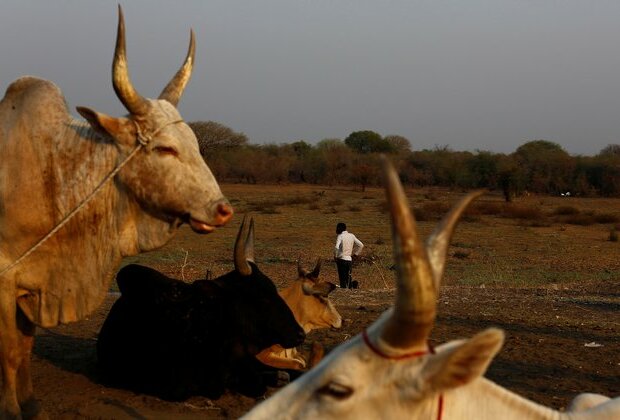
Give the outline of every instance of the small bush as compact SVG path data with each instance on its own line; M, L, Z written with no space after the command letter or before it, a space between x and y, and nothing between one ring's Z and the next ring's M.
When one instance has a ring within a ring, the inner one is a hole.
M358 206L352 205L353 206L349 206L349 211L354 212L360 212L361 210L362 209Z
M607 224L616 223L620 221L620 218L615 214L605 213L601 213L599 214L595 214L594 217L596 223L603 224Z
M553 213L553 214L558 215L567 215L565 216L571 215L575 215L580 213L579 209L576 208L571 206L565 206L567 205L563 206L560 206L555 209Z
M278 201L278 205L289 205L304 204L313 203L316 199L313 197L293 196L295 197L291 197L283 198Z
M519 219L526 220L541 220L545 218L545 215L539 207L519 205L513 205L507 205L504 207L503 216L509 218Z
M615 230L615 226L610 229L608 241L609 240L611 242L618 242L618 234L616 228Z
M268 207L264 207L254 210L259 212L262 214L279 214L281 213L276 207L272 206L266 206Z
M431 203L426 203L419 207L413 209L414 215L417 221L426 221L437 220L443 217L446 212L449 211L449 206L447 203L439 202L429 202Z
M594 216L590 214L574 214L576 215L567 216L564 220L565 223L576 225L584 226L588 226L592 225L596 222Z
M384 245L385 243L384 239L379 237L380 238L377 238L374 242L374 244L379 245Z
M466 210L465 214L474 215L501 215L503 208L503 204L498 202L493 202L485 201L487 202L477 202L472 205Z
M414 208L413 211L414 216L417 221L427 221L432 220L432 216L428 213L422 208Z
M389 212L389 206L387 202L386 201L382 201L376 204L376 210L382 213L386 213Z
M465 259L469 257L470 255L470 253L466 251L456 251L453 253L453 257L460 259Z
M329 200L327 204L330 206L334 206L341 205L343 204L343 200L339 199L331 199L333 200Z
M319 210L320 208L319 204L317 203L311 203L310 205L309 203L308 209L311 210Z

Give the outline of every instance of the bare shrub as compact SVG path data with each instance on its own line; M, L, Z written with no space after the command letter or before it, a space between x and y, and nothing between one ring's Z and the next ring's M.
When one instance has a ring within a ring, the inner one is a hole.
M608 240L611 242L618 242L618 235L617 231L615 227L612 227L610 230Z
M331 199L333 200L329 200L327 204L330 206L334 206L341 205L343 204L343 200L339 199Z
M475 202L470 205L465 211L465 217L469 217L471 219L477 219L477 216L486 215L501 215L503 208L503 204L498 202L481 201L483 202Z
M560 206L555 209L553 213L553 214L558 215L575 215L580 213L580 210L572 206L563 205L565 206Z
M596 222L596 223L603 224L605 224L616 223L620 221L620 216L619 218L617 214L605 213L594 214L594 218Z
M422 208L414 208L413 210L414 216L417 221L428 221L433 220L432 216Z
M502 214L504 217L525 220L542 220L545 218L545 214L543 212L539 207L513 204L509 204L504 206Z
M361 207L353 205L351 206L349 206L349 211L354 212L360 212L362 210Z
M420 207L414 208L414 214L416 219L420 221L424 221L439 220L449 209L449 204L443 202L436 201L432 202L426 203Z
M319 204L315 202L314 203L310 203L308 207L309 210L319 210L320 208Z
M313 197L307 196L306 197L302 196L294 196L292 197L283 198L279 200L278 199L277 205L293 205L306 204L313 203L317 200Z
M453 253L453 257L460 259L465 259L469 257L471 252L458 250Z
M268 207L263 207L259 209L257 209L255 210L259 212L262 214L279 214L281 213L276 207L272 206L266 206Z
M385 240L382 238L381 237L377 238L374 242L374 244L379 245L383 245L385 244Z
M568 224L578 225L583 226L588 226L592 225L596 223L595 217L591 214L581 213L583 214L577 214L566 217L563 221Z
M376 210L382 213L385 213L389 211L389 207L387 202L385 201L381 201L376 204Z
M275 199L268 199L248 202L247 206L250 211L262 212L266 209L274 209L279 206L289 206L303 204L315 203L315 199L311 197L297 196L292 196L290 197L286 197ZM274 213L265 213L268 214L276 214Z

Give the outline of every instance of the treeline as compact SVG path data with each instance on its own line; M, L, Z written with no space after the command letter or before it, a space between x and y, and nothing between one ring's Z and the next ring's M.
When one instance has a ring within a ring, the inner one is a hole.
M482 188L503 191L506 200L526 192L549 194L566 194L585 196L620 196L620 145L608 145L595 156L571 156L558 144L545 140L534 140L521 145L511 155L486 151L465 152L452 150L448 147L437 147L431 150L412 150L410 142L402 136L383 136L371 131L352 132L346 139L325 139L314 145L301 141L284 144L251 145L246 136L216 122L195 122L190 124L197 136L202 154L219 180L226 182L257 183L305 183L331 185L379 186L381 182L379 167L379 154L387 154L396 165L403 183L413 186L438 186L463 189Z

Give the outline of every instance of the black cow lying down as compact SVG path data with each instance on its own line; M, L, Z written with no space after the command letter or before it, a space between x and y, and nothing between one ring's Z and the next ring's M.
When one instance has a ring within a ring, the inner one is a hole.
M272 281L257 269L253 256L253 219L243 247L240 240L245 224L245 218L239 230L234 249L235 270L214 280L198 280L190 284L170 278L153 269L137 265L128 265L117 274L117 282L122 295L114 304L100 332L97 344L97 355L104 379L111 384L171 400L182 400L194 395L202 395L212 398L219 398L226 388L251 396L262 396L266 390L265 379L261 374L261 365L253 358L260 351L276 343L288 348L300 345L305 337L304 331L297 323L290 309L279 295Z

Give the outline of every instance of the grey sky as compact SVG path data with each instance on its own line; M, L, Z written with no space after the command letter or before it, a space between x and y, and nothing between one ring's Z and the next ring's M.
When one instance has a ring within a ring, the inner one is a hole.
M324 138L345 138L351 131L374 130L383 135L399 134L409 138L415 150L447 144L456 150L511 152L527 140L546 139L559 143L571 154L594 155L609 143L620 143L620 3L616 0L298 0L129 0L122 2L127 26L128 58L133 83L144 96L156 96L184 60L191 26L198 35L195 72L179 107L186 121L215 120L247 134L252 142L290 142L302 139L313 143ZM11 80L28 73L54 81L63 90L73 114L76 105L85 105L115 116L125 113L111 88L110 71L117 21L116 0L65 0L61 1L3 0L0 4L0 89L4 90Z

